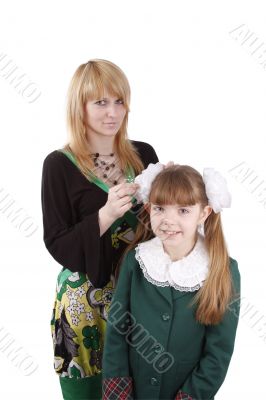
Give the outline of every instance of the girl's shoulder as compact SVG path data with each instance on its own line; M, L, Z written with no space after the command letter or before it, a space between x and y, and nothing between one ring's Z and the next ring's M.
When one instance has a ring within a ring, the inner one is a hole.
M140 265L138 260L137 257L137 247L139 246L136 246L125 253L121 266L121 270L120 273L121 273L123 269L123 274L134 275L138 275L141 271Z
M125 264L129 270L131 270L135 269L135 268L138 263L136 257L135 258L136 252L136 247L134 248L129 250L126 254L124 258L123 264Z
M238 266L238 262L234 259L231 257L229 257L229 263L231 275L234 286L238 292L240 289L241 277Z
M231 273L238 274L239 274L238 261L231 257L229 257L229 262Z

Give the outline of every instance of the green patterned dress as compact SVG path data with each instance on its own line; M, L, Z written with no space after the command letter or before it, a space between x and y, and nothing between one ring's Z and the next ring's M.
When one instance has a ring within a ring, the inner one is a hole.
M55 371L59 375L62 392L65 400L84 400L101 399L102 362L103 348L107 317L114 290L114 278L112 274L108 283L102 288L94 287L85 273L73 272L68 269L63 269L59 274L57 281L56 294L51 324L54 352L54 363ZM127 212L124 216L116 221L111 227L111 236L114 259L118 261L123 251L134 238L134 232L137 222L136 216L131 212ZM107 186L100 180L93 182L108 192ZM128 180L132 179L132 169L127 174Z

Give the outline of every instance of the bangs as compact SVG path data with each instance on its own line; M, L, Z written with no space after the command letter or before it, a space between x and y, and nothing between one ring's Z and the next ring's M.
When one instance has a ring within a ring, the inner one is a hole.
M201 202L202 199L195 183L186 176L181 173L180 174L175 170L171 172L169 167L167 172L166 168L154 181L152 185L150 196L150 202L154 204L163 205L172 205L191 206Z
M87 69L85 72L84 81L83 91L84 97L84 102L94 99L100 99L104 97L107 93L110 95L122 100L126 108L129 112L130 92L128 83L126 79L119 72L115 70L105 69L100 69L92 64Z

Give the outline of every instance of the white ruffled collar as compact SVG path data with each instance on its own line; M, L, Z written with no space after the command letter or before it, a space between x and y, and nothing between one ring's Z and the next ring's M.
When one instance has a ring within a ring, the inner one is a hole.
M198 239L192 251L185 257L177 261L172 261L169 255L164 250L163 245L160 239L156 237L140 244L136 248L136 252L135 257L139 263L145 278L151 283L157 286L165 287L166 286L171 286L180 291L192 292L200 289L207 276L209 268L209 257L205 246L203 237L199 235Z

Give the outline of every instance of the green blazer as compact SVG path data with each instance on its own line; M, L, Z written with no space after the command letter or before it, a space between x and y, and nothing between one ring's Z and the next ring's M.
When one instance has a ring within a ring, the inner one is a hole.
M122 265L117 287L112 301L108 320L103 361L103 380L116 377L133 377L133 398L150 400L161 399L174 399L179 389L197 400L213 400L216 393L224 381L233 351L239 315L240 279L237 262L230 258L231 275L235 291L234 300L230 303L221 323L215 326L206 326L197 322L195 318L195 307L188 306L197 292L182 292L170 287L159 287L147 281L135 257L135 250L131 250L127 255Z

